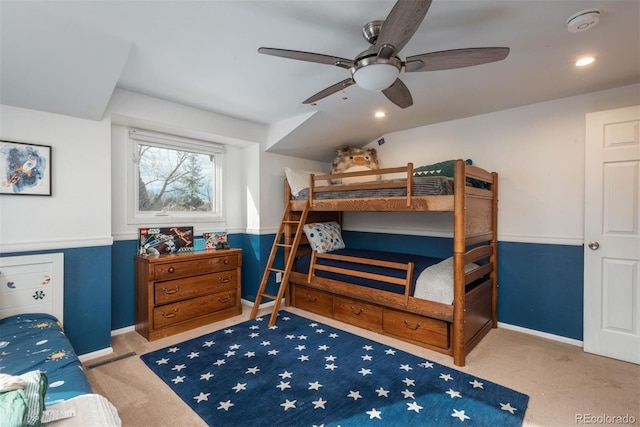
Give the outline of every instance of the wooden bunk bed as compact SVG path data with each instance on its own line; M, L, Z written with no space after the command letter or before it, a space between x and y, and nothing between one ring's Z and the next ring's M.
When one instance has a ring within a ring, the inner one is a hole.
M311 175L308 196L298 200L292 199L289 185L285 184L286 207L251 315L255 319L262 296L273 299L275 304L270 324L274 325L283 295L286 304L425 347L452 356L456 365L464 367L466 355L491 329L497 327L497 213L498 175L456 159L452 184L453 194L423 195L418 191L413 166L329 175ZM341 223L342 211L390 211L453 212L452 303L438 302L412 296L416 274L413 262L395 262L311 251L303 229L304 224L332 221ZM392 276L323 264L330 261L347 262L403 272ZM382 175L382 180L355 184L333 185L317 185L329 179L361 177L367 175ZM284 275L277 296L265 293L270 274L279 272ZM399 289L393 292L353 284L363 278L378 281ZM360 190L383 191L385 196L344 196ZM284 269L273 268L277 249L284 249ZM298 271L297 262L305 255L310 257L308 271ZM323 273L339 274L355 280L321 277Z

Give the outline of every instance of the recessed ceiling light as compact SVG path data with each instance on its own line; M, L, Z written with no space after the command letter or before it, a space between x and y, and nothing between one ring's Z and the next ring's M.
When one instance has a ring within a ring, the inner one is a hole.
M377 118L382 118L386 116L386 113L383 111L379 111L375 112L374 116Z
M586 57L579 59L575 64L576 66L581 67L586 66L592 64L595 60L595 58L593 57Z

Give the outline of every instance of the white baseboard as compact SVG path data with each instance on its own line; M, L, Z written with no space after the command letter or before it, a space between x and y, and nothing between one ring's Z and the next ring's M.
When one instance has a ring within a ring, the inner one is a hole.
M583 341L578 340L560 336L535 330L530 329L518 326L500 322L498 322L498 327L519 332L539 337L572 345L580 347L583 347Z
M114 336L124 334L126 333L135 331L135 326L133 325L130 326L114 330L111 331L111 336Z
M77 356L81 362L85 362L96 358L108 355L114 352L112 346L107 348L88 353L81 355Z

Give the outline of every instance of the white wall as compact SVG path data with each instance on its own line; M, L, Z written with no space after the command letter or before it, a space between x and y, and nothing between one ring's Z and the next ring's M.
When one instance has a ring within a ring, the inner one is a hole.
M225 156L225 174L223 178L225 211L223 221L193 222L195 235L199 235L206 231L226 230L230 233L245 233L247 226L247 202L245 197L249 174L244 172L256 169L250 165L251 156L247 154L256 151L267 133L265 126L232 118L143 95L118 89L114 94L107 113L112 117L111 151L113 188L112 193L113 206L112 223L113 235L116 240L135 239L137 235L139 224L129 224L127 220L127 172L131 154L128 149L128 128L135 127L227 144L227 150ZM257 150L254 161L258 162Z
M11 252L108 245L112 244L111 231L111 199L107 196L111 193L110 129L109 120L96 121L0 105L0 139L52 146L52 197L4 195L0 196L0 252Z
M377 149L382 167L391 167L413 162L415 167L450 159L470 158L479 166L499 173L499 239L505 241L518 241L540 243L582 244L584 221L584 187L585 117L586 113L638 104L640 100L640 85L632 85L614 89L551 101L453 121L395 132L384 136L386 143L381 146L374 142L367 145ZM345 229L365 231L404 232L411 234L447 235L451 221L446 215L430 216L426 228L424 217L419 214L396 214L379 219L381 214L371 213L345 214Z

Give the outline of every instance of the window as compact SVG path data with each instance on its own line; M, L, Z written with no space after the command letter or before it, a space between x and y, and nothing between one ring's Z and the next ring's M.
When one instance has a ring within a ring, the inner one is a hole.
M218 221L223 220L222 175L224 164L224 147L216 143L133 129L129 133L133 160L130 175L129 222L150 224L175 223L176 218L186 218L191 222Z

